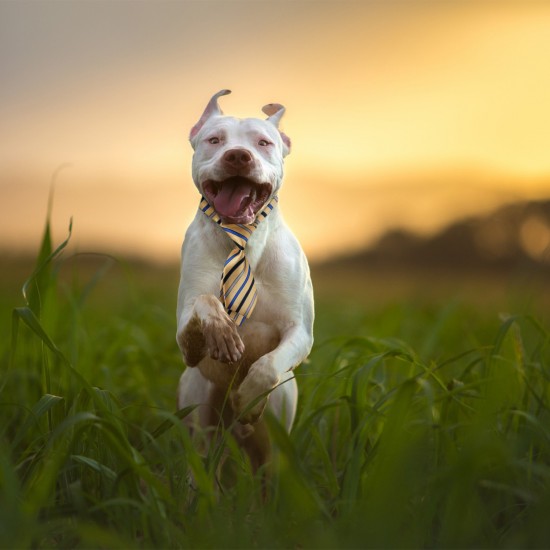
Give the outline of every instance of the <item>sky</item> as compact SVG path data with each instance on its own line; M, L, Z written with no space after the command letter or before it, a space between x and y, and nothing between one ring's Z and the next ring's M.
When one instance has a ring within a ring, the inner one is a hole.
M234 93L219 100L225 113L241 117L262 116L261 107L270 101L284 104L287 110L280 127L293 139L279 206L313 262L367 246L389 229L402 228L429 235L461 217L486 213L506 202L550 197L550 1L303 0L174 0L170 1L0 0L0 249L11 253L36 251L43 228L52 176L61 165L56 179L52 217L55 241L64 240L71 216L73 220L72 247L81 252L103 252L169 262L178 262L180 243L200 200L190 177L191 151L187 136L213 93L227 87Z

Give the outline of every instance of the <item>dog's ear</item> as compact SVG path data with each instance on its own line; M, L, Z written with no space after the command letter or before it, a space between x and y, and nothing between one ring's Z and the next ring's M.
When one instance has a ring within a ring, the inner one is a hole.
M285 112L285 107L279 104L273 103L263 106L262 111L268 116L267 121L271 123L278 129L279 122ZM279 130L283 142L284 150L284 156L290 153L291 147L291 141L289 137L285 134Z
M230 94L231 92L230 90L224 89L215 94L210 100L205 109L199 120L192 128L190 133L189 138L193 145L193 140L207 120L211 117L217 115L222 115L223 113L220 108L217 101L219 97Z

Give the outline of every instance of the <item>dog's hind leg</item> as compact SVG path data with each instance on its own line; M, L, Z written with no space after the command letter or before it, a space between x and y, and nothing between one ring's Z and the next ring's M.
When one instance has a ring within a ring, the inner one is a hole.
M222 440L224 428L230 426L233 420L233 414L229 405L226 394L203 376L199 369L188 367L181 376L178 388L177 403L179 409L195 405L196 409L182 420L193 439L194 446L204 458L215 450ZM191 469L188 474L190 486L195 490L197 489L196 479ZM220 471L226 457L225 451L219 462L218 472Z
M263 419L260 419L254 426L237 424L234 428L233 432L236 439L239 444L246 452L249 458L253 473L256 473L260 467L268 463L271 456L271 445L267 427Z
M216 387L216 385L204 377L198 368L187 367L180 378L177 395L177 404L179 409L189 406L197 405L197 407L191 414L184 418L184 422L190 429L192 433L194 429L200 429L204 430L211 427L217 428L229 426L234 418L226 396L225 392Z
M267 407L287 430L287 432L290 432L296 413L298 394L298 389L295 377L293 371L288 371L284 375L276 388L271 392L267 403Z
M209 425L210 415L210 396L213 389L213 384L205 378L204 378L199 369L188 367L180 377L177 394L177 405L179 409L189 406L197 405L197 408L189 415L182 420L193 432L193 428L205 428Z

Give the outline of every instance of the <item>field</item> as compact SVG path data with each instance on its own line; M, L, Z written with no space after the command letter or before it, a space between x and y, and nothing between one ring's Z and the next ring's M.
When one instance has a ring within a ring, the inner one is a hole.
M177 269L132 265L101 256L70 256L62 247L56 254L46 232L33 277L33 266L5 265L2 273L1 315L0 474L0 546L7 548L411 548L472 547L503 548L549 547L550 541L550 339L547 286L522 274L508 279L415 274L314 273L317 292L315 346L308 362L295 371L301 393L295 429L288 436L272 417L267 419L277 451L264 502L260 484L228 434L222 434L221 444L200 455L179 420L190 411L175 411L175 387L183 366L175 341L175 300L178 278ZM218 475L218 467L224 448L229 457ZM197 487L187 482L191 470ZM19 291L26 279L25 296Z

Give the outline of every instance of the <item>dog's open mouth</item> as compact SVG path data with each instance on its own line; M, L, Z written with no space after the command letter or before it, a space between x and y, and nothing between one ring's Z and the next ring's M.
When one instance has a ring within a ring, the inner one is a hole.
M258 183L241 176L236 176L220 181L208 180L203 183L203 190L205 197L214 208L224 223L229 223L248 224L254 221L258 212L270 196L272 187L269 183Z

